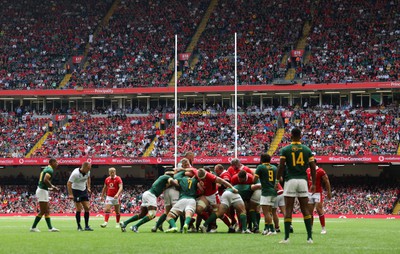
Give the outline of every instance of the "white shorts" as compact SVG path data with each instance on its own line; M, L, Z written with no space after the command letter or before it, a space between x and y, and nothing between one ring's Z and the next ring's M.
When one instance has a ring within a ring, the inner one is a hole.
M287 181L286 180L284 187L284 191L283 195L289 197L308 197L308 190L307 181L304 179L291 179Z
M273 208L278 208L286 205L285 204L284 196L281 194L280 196L279 194L275 200L275 204L274 202Z
M36 197L37 197L39 202L49 202L49 194L48 190L45 190L38 187L36 191Z
M171 212L177 212L177 211L181 212L185 212L190 211L193 213L195 212L196 208L196 200L192 198L185 198L178 200L178 202L172 207Z
M221 204L223 204L228 207L229 207L232 205L241 204L239 203L244 204L244 203L240 195L236 193L234 193L230 191L225 191L221 197Z
M317 193L311 194L313 193L308 193L308 199L309 197L308 204L311 204L320 203L322 199L321 198L321 193Z
M260 190L255 190L252 195L250 200L257 204L260 204L261 194L262 190L261 192L261 188Z
M277 198L276 196L261 196L260 203L260 205L265 206L272 206L274 205Z
M205 196L205 197L208 201L211 206L219 204L219 195L217 199L217 197L218 193L216 193L208 196Z
M141 206L143 207L147 207L152 206L157 207L157 198L154 194L149 191L145 191L142 196L142 202Z
M114 206L116 205L120 205L119 199L115 199L114 197L107 196L105 202L106 205L114 205Z
M164 205L167 206L172 206L176 204L178 202L179 198L179 194L180 194L178 190L177 190L173 187L169 188L167 188L164 192Z

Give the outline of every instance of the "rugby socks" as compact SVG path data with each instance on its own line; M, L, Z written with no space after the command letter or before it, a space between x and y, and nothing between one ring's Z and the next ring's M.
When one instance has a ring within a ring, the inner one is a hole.
M321 227L325 227L325 218L324 214L322 215L320 215L319 218L321 226Z
M120 213L116 214L116 223L119 223L120 221L120 214L118 214Z
M169 220L168 223L169 223L171 228L176 228L177 227L175 222L175 218L174 220L173 218Z
M139 219L139 215L135 215L133 216L124 222L124 224L125 226L132 222L133 222Z
M246 231L247 229L247 218L246 214L240 214L239 219L241 224L242 230L242 231Z
M147 222L151 220L150 219L149 216L145 216L134 226L138 227Z
M270 233L271 232L275 232L275 229L273 224L272 223L268 225Z
M84 212L85 227L88 228L89 226L89 212Z
M41 219L43 217L39 216L36 216L34 222L32 226L32 228L36 228L37 226L37 225Z
M215 213L212 213L206 221L205 220L204 226L207 227L208 227L208 226L212 221L216 220L217 216Z
M110 212L106 212L105 215L105 222L107 222L108 223L110 215Z
M81 223L80 225L81 221L81 212L79 211L80 212L77 211L75 215L76 220L78 227L81 227Z
M51 222L50 216L46 216L45 218L46 224L47 222L48 229L52 229L53 228Z
M250 210L249 213L250 219L254 228L258 228L257 217L255 210Z
M189 225L191 221L191 217L186 217L185 220L185 224L184 222L185 225Z
M185 216L184 215L180 215L179 217L180 221L180 230L183 230L183 228L185 221Z
M156 224L156 228L159 228L163 223L166 219L167 215L165 213L161 215L158 220Z
M306 215L308 216L304 216L304 221L306 228L308 237L307 235L307 239L311 239L310 238L312 239L312 228L311 219L312 221L311 217L313 216L310 215Z
M285 218L284 221L285 236L284 240L285 238L285 240L289 238L290 231L290 227L292 222L292 218Z
M224 214L221 218L222 221L229 227L231 227L231 223L228 217Z
M256 215L256 222L257 226L260 225L261 215L259 211L255 211Z

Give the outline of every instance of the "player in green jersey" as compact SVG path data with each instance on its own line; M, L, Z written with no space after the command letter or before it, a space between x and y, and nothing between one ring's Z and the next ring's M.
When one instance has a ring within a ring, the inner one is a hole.
M279 180L283 175L286 166L287 168L287 172L284 179L285 183L284 188L284 193L286 208L284 223L285 229L285 238L279 243L289 243L290 226L292 221L292 216L295 198L298 198L303 216L307 232L307 243L313 243L311 225L311 215L308 208L308 194L307 175L306 171L308 167L310 167L312 179L312 185L310 189L312 193L315 191L315 186L316 166L314 161L314 157L310 149L306 146L301 144L301 130L295 127L291 132L291 137L292 143L281 149L280 154L280 162L278 172L275 183L276 190L278 187Z
M174 233L179 231L174 220L184 213L185 215L185 219L183 227L183 232L187 233L190 222L192 217L195 212L196 208L196 201L198 185L199 181L197 177L197 170L193 168L187 168L187 169L179 171L175 176L176 179L174 181L179 184L180 188L180 194L178 202L173 206L167 216L166 221L170 224L170 228L164 232L169 233Z
M50 182L51 181L54 171L58 166L57 160L52 157L49 161L49 165L47 166L41 171L39 179L38 186L36 191L36 195L38 199L40 207L40 212L35 218L34 222L30 230L32 232L41 232L37 227L37 225L41 219L43 215L45 215L45 219L50 232L59 232L59 230L53 227L51 223L50 215L49 202L49 190L60 190Z
M154 182L149 190L144 192L142 196L142 200L141 209L140 213L133 216L124 222L122 220L120 223L120 227L122 232L126 232L126 226L130 223L135 221L141 219L138 223L131 227L131 230L138 234L138 228L143 224L151 220L156 216L157 206L157 199L163 192L167 188L171 185L177 186L170 174L162 175Z
M264 235L271 235L276 234L274 227L272 223L271 211L277 197L277 192L275 188L275 182L277 171L276 166L270 164L271 156L266 153L262 153L260 160L261 164L257 167L254 178L254 184L260 179L262 190L261 188L262 193L261 194L260 203L264 216L265 224L264 229L262 233Z

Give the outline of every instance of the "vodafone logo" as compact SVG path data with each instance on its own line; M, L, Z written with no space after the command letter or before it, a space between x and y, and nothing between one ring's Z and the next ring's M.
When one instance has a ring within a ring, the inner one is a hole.
M157 159L157 163L162 163L162 158L160 157L158 158Z
M378 159L381 163L382 162L385 160L384 156L379 156Z
M228 157L228 161L230 164L233 159L232 157Z
M22 164L24 164L24 159L19 159L19 163Z
M89 159L88 157L87 162L92 163L92 159L90 157Z

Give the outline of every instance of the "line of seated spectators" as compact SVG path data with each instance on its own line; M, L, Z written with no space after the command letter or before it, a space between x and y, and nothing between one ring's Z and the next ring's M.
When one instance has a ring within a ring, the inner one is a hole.
M17 90L38 89L56 89L66 73L64 65L72 56L83 50L88 40L89 36L100 22L111 5L111 1L103 1L89 0L84 2L77 0L66 1L56 0L50 2L29 0L25 1L14 1L6 0L1 2L4 7L0 11L0 22L2 26L0 33L0 42L2 49L0 56L0 89L13 89Z

